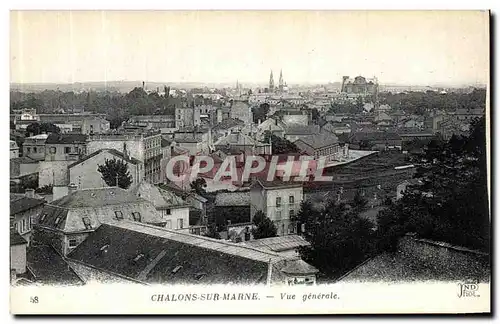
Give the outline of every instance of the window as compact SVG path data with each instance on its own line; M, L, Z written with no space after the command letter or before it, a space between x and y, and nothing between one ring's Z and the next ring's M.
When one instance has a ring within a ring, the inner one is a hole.
M281 219L282 215L281 210L277 210L279 211L276 211L276 219Z
M141 222L141 214L138 212L133 212L132 214L134 221Z
M57 150L56 147L50 147L50 152L51 154L55 154Z
M37 153L37 148L35 147L33 147L33 153Z
M64 153L67 154L71 153L71 147L64 147Z
M281 207L281 197L276 197L276 207Z
M178 219L177 225L178 229L182 229L184 224L183 221L183 219Z
M121 220L123 220L123 215L121 211L115 211L115 215L116 219Z
M45 219L47 215L48 214L43 214L40 219L40 222L43 222Z
M55 223L54 223L56 227L59 225L61 219L62 218L58 217L55 219Z
M84 224L86 229L90 229L92 228L90 220L91 219L87 217L83 217L82 220Z
M295 216L295 210L291 209L289 212L290 216L289 214L290 218L296 217Z
M289 196L289 203L292 204L294 203L294 196Z
M167 220L166 222L166 226L164 226L168 229L172 229L172 224L171 220Z
M27 147L27 153L31 153L31 148L29 147Z
M69 242L69 247L72 248L77 246L77 240L75 239L70 239Z
M166 212L167 215L171 215L171 209L167 209Z

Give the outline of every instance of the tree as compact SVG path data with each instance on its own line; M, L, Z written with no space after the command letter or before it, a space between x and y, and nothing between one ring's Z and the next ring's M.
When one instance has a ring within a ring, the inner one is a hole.
M332 198L321 210L314 209L309 203L303 203L297 217L299 223L304 224L305 230L302 234L306 240L310 243L310 246L299 248L299 253L304 260L318 268L324 276L331 279L335 278L356 266L372 255L375 251L374 247L375 237L373 230L374 224L367 220L359 217L355 209L348 209L346 205L342 203L337 204Z
M426 150L424 156L420 157L419 166L416 176L421 179L422 185L412 186L407 188L403 197L378 215L378 230L382 249L394 249L398 238L408 232L415 232L421 237L486 251L490 249L490 218L487 185L485 122L484 118L473 123L471 133L467 137L453 136L447 143L433 142Z
M253 119L254 123L258 123L259 120L263 121L267 119L267 113L268 115L270 109L270 105L268 103L264 103L252 108Z
M270 140L271 142L272 150L273 154L280 154L295 153L299 152L299 150L295 144L289 141L288 140L275 135L268 131L265 131L264 136L264 140L267 144Z
M257 239L272 237L277 237L277 228L275 224L261 211L257 211L253 217L253 224L256 226L251 230L254 238Z
M203 178L196 178L190 185L192 193L193 192L197 193L197 194L202 196L206 195L206 191L205 188L207 187L206 180Z
M132 183L132 177L128 169L128 165L125 161L114 158L112 159L106 159L104 165L98 165L98 170L101 174L103 179L108 186L117 186L118 181L118 187L124 189L128 189Z
M38 135L44 133L48 134L49 133L61 134L60 128L54 124L50 123L42 123L40 124L36 122L33 123L29 124L26 129L26 134L28 135L32 134L34 135Z
M353 198L353 199L350 205L354 209L358 212L360 212L364 211L368 202L365 198L363 198L359 190L358 190Z

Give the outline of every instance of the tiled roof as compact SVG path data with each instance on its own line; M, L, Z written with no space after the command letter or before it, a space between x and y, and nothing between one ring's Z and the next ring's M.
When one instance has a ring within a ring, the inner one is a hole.
M27 244L27 241L13 228L11 228L10 231L10 244L11 246L18 245Z
M246 124L242 121L238 119L232 118L228 118L230 119L226 119L215 125L215 126L211 129L215 131L220 130L227 130L234 127L238 126L242 126Z
M284 236L274 237L255 240L247 241L245 243L246 245L261 249L264 249L272 251L277 252L296 249L300 246L309 246L310 244L304 239L300 236L296 235L286 235Z
M401 138L397 133L391 132L358 132L353 134L349 137L349 140L352 144L352 142L359 142L363 140L371 141L396 140L401 140Z
M78 190L50 203L50 205L65 208L99 207L104 206L144 201L137 197L133 192L116 187L105 187L103 188Z
M256 179L254 185L258 183L261 186L266 189L274 189L287 188L291 188L302 187L303 186L301 182L287 181L283 181L279 180L269 181L262 179Z
M62 285L82 285L83 282L75 273L64 260L52 247L45 245L37 245L33 244L27 248L27 264L37 283L55 285L53 284Z
M283 268L282 267L281 271L287 274L314 274L319 272L319 270L302 260L296 260L292 262L287 262Z
M226 284L230 283L239 284L248 284L265 283L267 278L268 262L278 262L284 259L279 255L200 236L182 233L153 226L123 221L108 225L103 225L68 255L68 258L108 272L118 274L134 280L146 283L199 284Z
M236 191L234 192L221 192L217 193L215 202L216 206L250 206L250 191Z
M173 191L165 190L146 182L142 182L130 189L132 191L139 197L144 199L152 203L157 209L160 208L188 207L188 204L179 196Z
M112 187L108 188L92 189L79 190L49 204L46 204L36 221L37 225L43 227L66 232L86 232L94 230L102 224L116 219L118 213L124 219L134 220L137 212L140 216L140 222L155 224L161 224L165 222L150 202L135 196L134 192Z
M42 206L45 202L45 200L41 199L30 198L26 197L21 197L23 198L12 200L10 202L10 215L15 215L17 214L39 206Z
M10 159L10 163L13 164L36 164L40 162L38 161L26 156L22 156L24 157L21 157Z
M285 132L288 135L308 135L315 134L319 133L319 125L307 125L293 124L289 124L291 125L287 125Z
M244 145L248 146L253 145L264 145L264 143L261 143L251 137L244 134L237 133L233 133L226 136L220 138L215 144L216 146L227 145Z
M318 149L324 147L326 147L340 143L339 142L337 136L331 133L324 131L319 134L313 134L313 135L302 138L294 142L298 147L303 146L303 144L305 144L310 147L314 149Z
M69 144L86 143L87 139L87 135L83 134L54 134L54 133L49 135L46 141L46 144Z
M136 165L141 163L141 161L135 158L131 157L125 157L125 155L121 152L115 149L100 149L88 155L87 155L80 160L76 162L69 165L68 168L71 168L82 163L83 162L89 160L89 159L98 155L103 152L107 152L129 163Z

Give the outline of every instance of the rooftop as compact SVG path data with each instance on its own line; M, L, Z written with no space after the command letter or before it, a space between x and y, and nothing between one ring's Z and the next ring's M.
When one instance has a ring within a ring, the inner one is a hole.
M33 244L27 248L27 265L35 280L38 283L54 285L54 284L61 285L82 285L83 281L76 274L64 260L52 247L45 245L37 245Z
M53 134L55 133L51 134L47 137L46 144L79 144L86 143L87 137L85 134Z
M268 250L275 252L279 252L284 251L296 249L300 246L309 246L310 244L304 239L298 235L287 235L283 236L275 237L246 241L245 244L246 245L256 248Z
M15 215L33 208L44 205L46 200L33 198L23 197L18 197L17 199L11 195L10 206L10 216Z
M105 188L86 189L78 190L50 203L49 205L65 208L71 208L94 207L105 206L125 203L138 202L144 201L136 196L133 192L116 187L103 187Z
M278 262L284 259L279 255L201 236L182 233L153 226L123 221L108 225L103 225L73 251L68 255L68 259L90 265L95 268L123 276L144 283L207 284L225 284L232 283L247 284L266 283L269 261Z
M80 160L76 162L69 165L68 168L71 168L82 163L83 162L88 160L93 157L97 156L103 152L107 152L117 157L118 158L135 165L142 163L141 161L133 157L127 157L121 152L115 149L100 149L88 155L87 155Z
M318 149L323 147L327 147L333 145L338 144L339 142L338 138L334 134L324 131L319 134L313 134L310 136L306 136L308 137L301 138L293 143L299 146L299 147L304 145L301 144L303 143L310 147L314 149Z

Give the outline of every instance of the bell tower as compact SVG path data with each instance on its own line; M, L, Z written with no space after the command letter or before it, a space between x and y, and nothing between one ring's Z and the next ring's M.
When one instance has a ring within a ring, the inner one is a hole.
M274 82L272 69L270 73L269 86L269 90L270 92L274 92Z

